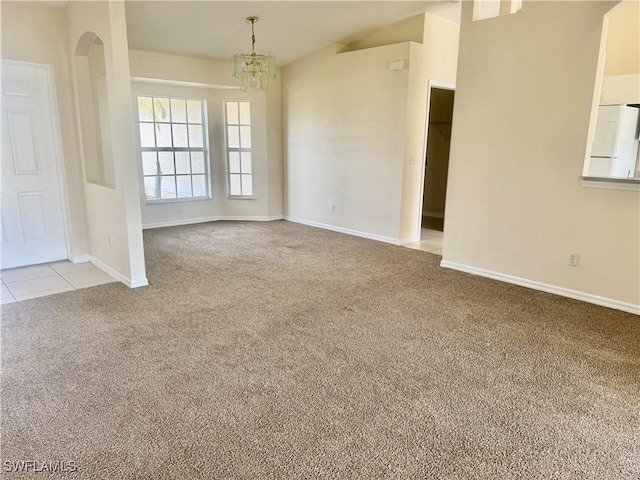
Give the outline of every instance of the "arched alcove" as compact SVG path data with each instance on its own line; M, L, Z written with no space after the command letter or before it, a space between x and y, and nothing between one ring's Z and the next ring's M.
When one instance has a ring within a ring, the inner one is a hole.
M77 43L74 56L78 101L86 181L113 188L115 184L111 139L104 45L100 37L92 32L85 32L80 38Z

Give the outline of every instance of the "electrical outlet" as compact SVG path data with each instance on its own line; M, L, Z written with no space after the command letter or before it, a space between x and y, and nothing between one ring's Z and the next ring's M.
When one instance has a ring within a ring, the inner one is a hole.
M574 254L569 254L568 261L568 266L576 267L578 266L579 256L577 253L572 253Z
M333 203L330 207L330 211L333 213L337 212L336 211L336 205L334 204Z

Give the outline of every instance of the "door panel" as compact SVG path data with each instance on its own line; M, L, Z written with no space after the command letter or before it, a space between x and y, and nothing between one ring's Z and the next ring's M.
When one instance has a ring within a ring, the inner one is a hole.
M48 71L43 67L18 65L2 63L2 161L1 170L2 202L1 206L2 236L0 267L7 268L49 262L67 258L67 249L57 162L53 112L51 106Z

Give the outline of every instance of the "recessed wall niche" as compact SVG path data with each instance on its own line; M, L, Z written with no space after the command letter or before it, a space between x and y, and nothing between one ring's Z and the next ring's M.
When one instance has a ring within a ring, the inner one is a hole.
M102 40L94 32L85 32L78 42L74 56L80 124L86 181L108 187L115 188L115 182L109 113L104 47Z

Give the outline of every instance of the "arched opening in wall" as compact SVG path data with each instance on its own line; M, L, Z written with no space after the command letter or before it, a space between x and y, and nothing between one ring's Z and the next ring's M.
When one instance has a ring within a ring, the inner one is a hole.
M83 158L87 182L115 188L115 180L114 167L111 143L111 135L109 115L108 92L106 74L104 45L99 36L92 32L85 32L78 41L74 56L78 106L79 111Z
M611 184L619 183L622 187L640 185L640 158L639 143L640 121L640 3L632 1L623 1L604 15L601 45L599 57L587 151L583 172L583 183L600 179L606 180Z

